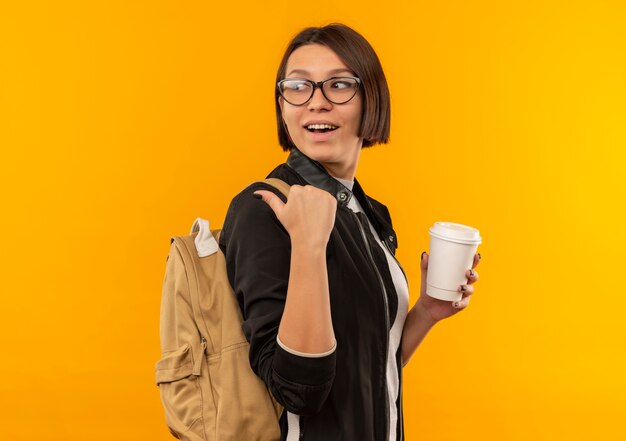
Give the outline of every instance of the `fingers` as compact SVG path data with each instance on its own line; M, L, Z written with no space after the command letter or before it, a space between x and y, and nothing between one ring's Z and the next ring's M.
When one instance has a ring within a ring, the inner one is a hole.
M254 192L253 191L253 195L258 198L260 196L261 199L270 206L277 216L281 213L285 205L286 204L272 192L267 190L258 190Z
M474 292L474 288L471 284L477 281L479 277L477 272L472 269L477 266L480 261L480 254L476 254L473 261L472 268L466 272L466 276L468 280L467 284L460 285L457 290L457 291L462 293L462 300L453 302L453 307L459 310L467 308L469 304L471 296Z
M471 268L475 268L477 266L481 259L481 257L480 253L476 254L475 253L473 261L472 266Z
M428 259L429 257L427 252L423 251L420 264L421 272L420 293L421 295L425 295L427 286L427 277Z
M463 296L469 296L474 293L474 288L472 285L466 284L462 284L464 285L459 285L458 289L457 287L457 292L459 292L463 294Z
M466 272L465 274L468 280L468 284L472 284L476 282L479 278L478 274L475 270L471 269L467 271Z
M478 274L475 270L471 269L464 273L468 279L468 285L476 282L479 278ZM420 267L422 271L426 271L428 267L428 263L429 257L428 253L425 250L422 254ZM472 268L476 267L480 261L480 254L475 254Z
M469 295L464 297L459 301L456 301L452 303L452 305L455 309L459 309L460 310L466 308L469 304L470 300L470 296Z
M462 293L462 297L461 300L453 302L452 306L456 309L462 309L466 308L469 304L470 300L470 296L474 293L474 288L471 284L478 280L478 274L473 270L471 269L466 272L466 276L468 277L468 283L460 285L457 289L458 292ZM476 264L473 265L476 266Z

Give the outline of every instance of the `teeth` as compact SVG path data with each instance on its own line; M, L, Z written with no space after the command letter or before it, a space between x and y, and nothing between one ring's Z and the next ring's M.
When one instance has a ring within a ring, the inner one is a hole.
M337 127L332 125L326 124L313 124L306 126L309 130L318 129L336 129Z

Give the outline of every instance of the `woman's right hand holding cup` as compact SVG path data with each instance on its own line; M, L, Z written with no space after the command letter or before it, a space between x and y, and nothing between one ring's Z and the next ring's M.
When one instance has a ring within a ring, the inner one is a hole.
M328 192L310 185L291 185L288 200L286 204L271 191L263 190L258 190L253 193L256 197L261 197L264 202L268 204L289 234L292 242L312 247L326 247L335 222L337 203L336 198Z

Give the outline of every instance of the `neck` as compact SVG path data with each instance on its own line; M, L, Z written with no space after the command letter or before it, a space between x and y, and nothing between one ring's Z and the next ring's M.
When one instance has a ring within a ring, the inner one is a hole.
M334 168L326 164L322 164L326 170L332 177L345 180L352 181L354 180L355 170L350 171L348 170L343 171L336 168Z
M330 175L336 178L354 181L354 177L356 173L357 168L360 156L361 149L357 149L355 155L346 162L328 163L323 163L321 164L326 170Z

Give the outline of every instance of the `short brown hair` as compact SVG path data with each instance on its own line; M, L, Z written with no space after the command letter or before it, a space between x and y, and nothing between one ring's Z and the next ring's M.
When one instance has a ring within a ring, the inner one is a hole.
M276 83L284 78L288 59L292 53L301 46L312 44L320 44L326 46L335 52L348 68L352 70L362 83L359 93L363 93L363 102L360 126L358 136L364 138L362 147L369 147L379 143L384 144L388 142L390 129L390 96L385 76L379 60L374 50L364 37L349 27L339 23L333 23L322 27L309 27L304 29L295 36L288 45L278 69ZM282 119L281 109L278 100L280 93L275 86L275 100L279 142L284 151L290 151L294 146L289 137Z

